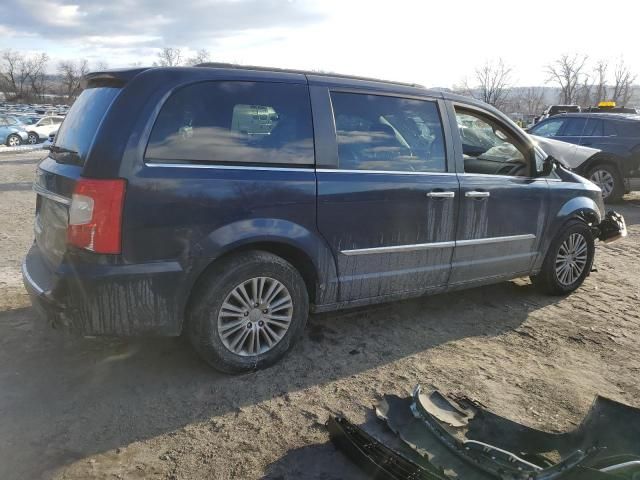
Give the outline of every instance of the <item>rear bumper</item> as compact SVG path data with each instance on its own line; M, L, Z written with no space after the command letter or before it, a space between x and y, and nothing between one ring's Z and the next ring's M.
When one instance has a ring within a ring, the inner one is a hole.
M178 262L158 262L143 264L111 265L78 265L62 264L54 270L45 260L38 246L34 244L25 258L22 268L23 281L35 310L52 326L68 329L83 335L109 335L122 336L145 335L177 335L181 332L185 300L184 289L179 287L184 284L185 273Z

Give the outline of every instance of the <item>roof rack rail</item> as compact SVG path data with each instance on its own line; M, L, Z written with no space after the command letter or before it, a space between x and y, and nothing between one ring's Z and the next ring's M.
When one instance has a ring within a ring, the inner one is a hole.
M293 69L287 69L281 68L246 65L218 62L206 62L195 65L195 67L223 68L249 70L291 73L339 78L377 82L411 87L420 88L426 88L420 84L386 80L374 78L342 74Z

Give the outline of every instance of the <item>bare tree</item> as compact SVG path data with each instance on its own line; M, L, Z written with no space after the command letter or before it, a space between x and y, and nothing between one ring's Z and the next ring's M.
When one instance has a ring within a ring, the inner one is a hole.
M476 85L470 88L467 83L465 88L470 95L500 109L504 107L508 97L512 68L504 63L501 58L496 61L488 61L483 65L475 69L475 79Z
M70 61L61 61L58 66L58 71L61 77L62 90L62 94L70 101L76 98L79 94L81 90L81 78L89 72L88 60L83 59L78 62Z
M599 102L607 100L607 79L608 63L604 60L600 60L596 65L594 70L594 74L595 78L594 83L595 89L593 97L594 103L596 106Z
M633 83L637 76L631 72L622 58L616 66L614 72L614 82L612 100L623 105L627 105L633 94Z
M557 60L547 66L545 71L549 74L548 82L552 82L557 83L561 91L560 102L563 104L573 104L577 103L578 90L584 75L584 70L588 57L586 56L575 55L571 56L564 54Z
M46 67L49 59L47 55L43 53L29 57L17 51L11 50L4 50L0 55L0 90L4 93L5 97L14 101L27 101L37 99L41 99L45 89Z
M107 62L103 60L102 60L95 62L95 71L101 71L108 70L109 68L109 66Z
M521 91L519 100L520 108L524 114L532 116L539 115L543 108L544 104L544 96L545 92L543 87L528 87Z
M43 100L46 87L46 70L49 60L48 54L42 53L27 60L28 66L28 79L30 91L29 94L31 98Z
M590 75L584 74L582 78L582 83L577 86L576 93L576 104L583 106L590 106L592 103L592 93L594 81Z
M186 64L191 66L200 64L205 63L210 61L210 53L205 49L199 49L194 56L187 59Z
M180 48L164 47L158 54L158 61L153 63L154 65L171 67L172 66L178 66L182 64L182 54Z

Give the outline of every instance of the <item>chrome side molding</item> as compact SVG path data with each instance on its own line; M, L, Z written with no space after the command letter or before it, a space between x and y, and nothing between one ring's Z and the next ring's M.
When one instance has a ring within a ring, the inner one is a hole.
M446 248L451 248L459 246L471 246L516 241L533 240L537 237L533 234L524 234L522 235L516 235L464 240L426 243L418 244L410 244L382 247L378 247L359 249L342 250L341 253L348 256L387 253L402 253L423 250Z

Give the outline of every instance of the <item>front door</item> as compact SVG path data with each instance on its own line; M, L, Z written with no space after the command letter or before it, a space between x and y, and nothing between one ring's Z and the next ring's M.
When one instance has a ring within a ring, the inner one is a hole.
M449 276L455 237L455 224L458 196L458 181L455 173L447 164L446 143L439 105L436 100L333 91L330 95L334 124L332 133L337 156L334 168L318 168L318 227L336 257L341 301L350 301L425 291L432 288L445 287ZM317 147L316 154L323 155Z
M490 281L504 277L513 277L529 273L538 254L547 219L548 201L548 185L545 179L532 177L533 150L526 139L499 118L471 107L454 106L459 135L459 149L460 209L457 224L456 244L450 281L451 286L480 281Z

